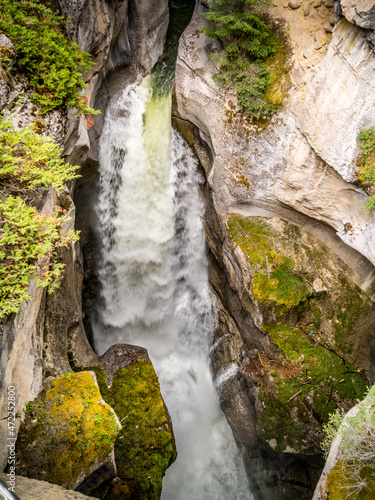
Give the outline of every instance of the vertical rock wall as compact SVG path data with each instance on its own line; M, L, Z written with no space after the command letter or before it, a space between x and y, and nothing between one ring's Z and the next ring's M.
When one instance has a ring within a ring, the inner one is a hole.
M343 379L337 375L345 364L358 374L358 385L374 382L374 348L372 334L375 317L374 298L375 216L365 209L366 193L356 185L357 132L374 124L375 96L372 77L375 67L370 32L350 23L331 2L278 2L271 14L279 26L284 24L291 48L291 87L281 109L267 123L248 120L236 110L236 92L220 89L211 78L216 69L208 57L215 44L200 31L205 22L200 13L206 9L206 2L198 2L193 19L180 41L175 83L174 108L175 122L200 157L207 179L206 231L211 261L210 279L219 312L219 322L212 358L213 370L221 381L220 394L222 406L237 438L242 445L251 483L257 498L311 498L324 460L319 445L322 438L321 424L335 405L348 409L355 403L355 383L348 380L349 394L342 390ZM278 288L294 281L308 294L291 305L286 303L287 289L278 294ZM251 230L232 234L228 224L235 213ZM262 247L269 240L268 259L256 257L254 250ZM317 347L327 362L327 374L313 367L323 365ZM277 274L281 262L289 262L287 274ZM277 276L270 289L258 283L270 283ZM279 253L285 243L285 259Z
M168 25L168 0L117 0L108 2L103 0L76 0L72 2L61 0L59 4L63 14L71 18L68 30L83 48L92 54L94 65L85 76L88 85L85 91L89 105L101 109L102 113L95 118L96 122L90 130L84 117L76 118L72 110L68 115L65 138L65 153L70 163L83 165L82 173L88 172L87 178L82 179L81 185L97 176L98 143L107 105L118 90L141 74L149 72L162 54ZM31 299L24 302L19 313L8 318L0 324L1 358L1 395L0 406L2 418L7 415L7 386L16 386L16 396L17 432L24 413L26 402L35 398L40 391L45 378L58 376L74 367L95 365L96 358L87 340L82 320L82 307L81 300L83 275L82 256L77 246L62 250L60 257L65 264L65 274L60 289L49 297L41 288L30 287ZM58 201L55 191L51 188L43 209L50 212L57 203L70 211L72 228L75 224L75 209L68 190ZM5 91L3 106L11 105L23 85L5 81L3 88L9 85L17 88ZM26 102L19 116L20 124L32 122L32 112ZM5 420L0 421L0 441L5 444L8 434ZM55 130L64 127L66 117L60 117L59 126L52 119L50 133L54 134ZM7 449L2 445L0 458L2 470L6 464ZM89 240L91 228L89 222L82 237L84 244ZM91 209L80 205L81 213L88 213Z

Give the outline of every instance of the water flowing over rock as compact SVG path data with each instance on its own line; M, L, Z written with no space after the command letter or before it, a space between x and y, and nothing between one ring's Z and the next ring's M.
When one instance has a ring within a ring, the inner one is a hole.
M208 58L214 44L200 31L206 20L200 14L206 10L203 3L197 5L193 19L181 38L176 71L173 113L178 126L198 155L205 170L208 184L206 226L207 241L212 253L210 281L216 295L220 319L212 355L213 371L225 381L221 394L221 403L236 436L246 448L249 477L255 492L261 498L271 495L287 499L294 497L310 498L322 464L319 442L321 438L321 424L309 418L309 432L302 425L305 442L303 451L286 437L288 424L281 424L280 431L284 436L266 438L268 447L261 440L264 410L268 396L262 397L260 387L274 391L277 372L267 379L267 359L275 359L274 344L280 345L284 320L295 328L302 324L316 324L313 313L302 306L299 312L278 312L258 294L256 280L263 280L262 273L270 278L274 268L266 262L256 264L243 249L241 240L232 242L227 225L232 213L241 214L248 223L265 231L268 223L252 217L276 217L307 230L313 240L324 242L330 250L321 250L326 257L327 268L341 259L339 275L347 272L351 286L358 287L354 295L367 306L361 315L364 326L346 330L344 344L339 347L337 334L330 333L330 326L320 324L319 331L327 343L357 366L365 366L369 382L374 380L373 366L374 348L355 357L349 343L362 333L370 344L374 312L374 249L375 227L374 216L365 209L367 194L356 185L357 134L372 125L375 107L373 81L375 59L365 32L337 14L334 29L326 29L333 17L333 2L315 2L311 9L289 9L279 4L270 14L291 24L289 33L292 47L291 88L281 110L266 123L248 120L236 109L236 94L218 87L211 78L217 69ZM291 409L301 393L305 394L304 386L289 395L280 409L273 409L273 415L287 411L287 421L299 428L297 412ZM335 287L328 291L326 278L312 278L311 287L312 294L335 294ZM308 393L300 402L307 412L313 411L314 401ZM276 337L265 333L266 324L280 325ZM272 228L274 243L270 240L270 251L278 253L277 232ZM243 239L251 248L254 235L243 231ZM293 241L302 243L300 229L293 229ZM310 262L314 266L318 263L312 256ZM298 480L294 487L285 485ZM308 269L302 264L302 273ZM240 369L233 369L234 362Z
M154 362L166 403L173 419L178 453L178 459L164 479L162 498L186 500L200 497L203 490L208 499L251 499L240 454L219 406L209 371L208 346L215 324L210 300L201 216L203 205L199 192L200 178L195 160L182 138L171 130L171 96L162 86L167 84L156 72L139 83L128 87L108 111L101 141L99 195L97 207L102 246L99 270L102 294L91 319L94 343L99 352L121 339L146 346Z

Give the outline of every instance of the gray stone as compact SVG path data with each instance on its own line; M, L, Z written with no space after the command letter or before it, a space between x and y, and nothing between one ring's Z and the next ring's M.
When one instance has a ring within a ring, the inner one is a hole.
M304 17L307 17L310 13L310 4L308 3L306 4L304 4Z
M341 6L343 15L351 22L363 28L370 29L375 29L375 4L373 0L341 0Z
M92 499L95 497L89 497L80 493L57 486L47 482L16 475L15 480L16 485L15 490L16 494L20 497L21 500L81 500ZM0 477L7 485L7 480L9 479L5 473L0 473Z
M16 53L16 50L13 43L4 33L0 33L0 52L5 53L8 55L12 55L13 57Z

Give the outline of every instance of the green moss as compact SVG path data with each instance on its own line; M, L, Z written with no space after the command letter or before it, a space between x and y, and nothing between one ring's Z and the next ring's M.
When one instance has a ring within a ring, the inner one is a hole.
M360 132L358 136L358 146L362 153L357 162L358 167L360 167L358 174L358 180L362 186L373 191L375 187L375 126L365 129ZM370 210L375 207L375 194L371 195L366 206Z
M366 372L369 366L366 354L357 348L360 342L366 343L372 337L375 308L367 295L362 292L352 280L351 270L328 248L314 236L297 226L276 218L246 217L231 213L228 222L228 234L234 245L239 247L252 268L252 290L263 318L263 329L272 339L273 349L258 353L263 360L254 378L260 389L259 398L262 403L259 407L258 420L260 436L278 451L284 451L289 448L305 453L319 453L318 439L323 439L322 425L336 408L349 408L365 395L366 381L361 368Z
M267 58L265 62L265 65L268 70L270 82L265 93L265 98L277 108L278 108L282 105L284 98L287 97L290 86L288 55L289 47L284 34L282 33L278 33L273 35L277 48L277 53Z
M254 217L243 217L237 214L232 214L228 220L228 226L231 239L242 251L247 258L253 270L253 288L254 298L262 302L269 301L289 307L295 306L307 299L314 292L305 277L296 266L293 260L277 249L275 242L275 234L262 219Z
M274 343L280 350L281 357L268 362L269 371L273 378L273 386L272 391L261 389L264 405L259 417L262 438L268 440L275 438L277 442L276 450L281 451L285 450L286 443L297 451L300 450L306 437L306 429L305 425L309 423L312 413L321 421L326 422L330 413L336 409L339 402L351 406L364 397L366 390L366 382L362 374L352 365L341 358L320 341L314 327L293 327L281 324L264 324L263 328L269 333ZM272 419L275 414L280 421L276 427ZM298 392L298 396L292 399ZM295 416L292 420L291 414Z
M352 475L353 470L347 462L341 460L337 462L334 468L332 468L327 477L327 487L329 494L329 500L344 500L348 498L354 498L357 500L373 500L375 497L375 482L373 474L373 466L363 466L358 476L354 479ZM355 485L360 482L363 488L354 495Z
M51 388L37 398L32 405L28 404L26 418L19 434L17 446L18 451L19 471L30 477L43 480L69 488L74 488L79 477L90 473L95 462L107 459L111 453L119 427L114 413L108 405L102 402L99 390L96 384L92 373L86 371L78 373L68 373L52 382Z
M112 489L111 498L125 498L160 499L162 480L166 470L176 458L176 453L172 431L170 427L161 394L157 377L151 364L145 360L141 360L129 366L118 371L115 375L110 389L106 385L104 372L98 368L95 368L103 397L114 409L119 417L123 427L117 438L115 446L115 453L118 475L120 479Z

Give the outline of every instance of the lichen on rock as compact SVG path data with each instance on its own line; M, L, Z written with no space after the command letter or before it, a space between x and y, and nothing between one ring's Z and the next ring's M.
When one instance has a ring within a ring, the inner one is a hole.
M102 464L110 459L116 437L121 426L112 408L102 400L95 376L91 371L77 373L67 373L51 382L50 387L44 391L33 401L27 404L25 421L21 427L17 442L17 472L28 477L47 481L72 490Z
M241 373L257 384L259 389L257 406L259 435L277 451L320 454L320 442L323 437L321 425L337 407L347 410L364 397L367 380L372 377L371 361L358 345L358 329L366 346L371 340L371 324L375 314L373 302L353 281L353 272L320 241L304 229L277 218L247 217L237 214L231 214L228 219L228 232L235 254L242 253L250 265L251 271L249 291L256 303L262 319L261 328L271 339L273 348L254 351L248 362L242 362ZM254 362L258 367L256 375L252 370Z

